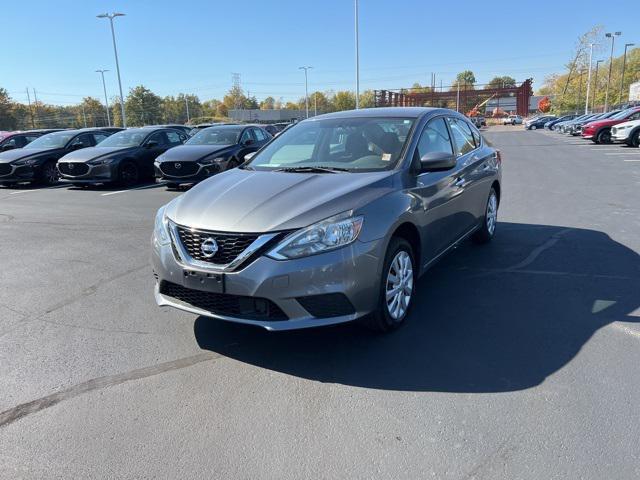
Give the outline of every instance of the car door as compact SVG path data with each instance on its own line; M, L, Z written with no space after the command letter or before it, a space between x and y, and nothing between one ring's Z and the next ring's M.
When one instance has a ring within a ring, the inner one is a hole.
M264 130L260 128L253 128L252 131L254 136L256 140L255 148L256 152L259 149L271 139L270 135Z
M153 173L153 163L158 156L166 151L169 147L169 143L165 131L157 131L147 137L142 146L136 158L141 173L146 176Z
M458 174L458 166L448 171L431 172L421 172L417 174L415 186L410 189L410 194L419 199L422 207L422 214L418 216L420 224L421 235L425 262L429 262L452 244L457 238L458 229L455 224L457 213L460 209L458 198L461 192L455 184ZM454 154L454 147L445 117L441 116L430 120L423 129L419 138L413 157L414 171L420 171L420 160L425 154L439 152Z
M474 135L474 128L463 119L455 117L447 117L447 122L449 126L454 146L454 151L457 158L456 163L456 177L454 183L458 200L456 206L457 210L453 227L458 237L467 233L477 225L481 216L484 215L484 211L486 200L482 184L483 179L488 178L483 168L490 159L483 156L481 135Z
M256 145L256 139L252 132L253 128L246 128L242 133L239 140L238 152L235 156L242 162L245 155L252 152L257 151Z

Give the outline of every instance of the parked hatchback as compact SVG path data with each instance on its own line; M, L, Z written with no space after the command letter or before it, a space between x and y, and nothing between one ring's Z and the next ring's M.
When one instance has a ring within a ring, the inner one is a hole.
M0 153L0 184L9 184L27 182L38 182L48 186L57 182L59 178L59 173L56 166L58 159L71 152L93 146L108 137L111 133L100 129L81 129L79 130L66 130L43 135L21 148Z
M220 125L200 130L183 145L172 148L157 158L154 164L156 177L167 182L168 188L174 188L185 183L195 183L223 171L236 167L242 163L246 154L256 151L272 138L270 134L258 126L230 125Z
M365 109L322 115L302 122L278 136L242 166L207 179L157 211L152 242L152 263L156 277L155 296L158 304L218 319L257 325L273 331L326 325L360 319L372 328L386 332L403 324L414 302L418 277L454 246L469 236L478 243L489 242L495 234L501 187L501 163L499 153L485 141L468 119L452 110L414 107Z
M60 159L58 166L62 179L75 185L118 183L126 186L135 184L143 180L154 180L153 164L156 157L170 148L182 144L188 137L184 132L167 128L144 127L127 129L113 135L95 147L81 152L73 152Z

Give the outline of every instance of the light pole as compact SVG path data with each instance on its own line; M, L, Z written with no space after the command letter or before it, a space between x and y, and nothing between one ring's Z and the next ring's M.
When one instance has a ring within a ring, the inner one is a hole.
M298 68L305 71L305 102L306 114L306 118L309 118L309 108L308 87L308 70L314 68L311 66L302 66Z
M110 115L108 100L104 75L105 72L109 72L109 70L101 69L99 69L94 72L101 74L103 86L104 95L105 99L106 109L107 114L108 126L111 126L111 122Z
M356 109L359 109L359 88L360 84L359 73L359 36L358 23L359 25L358 16L358 0L354 0L355 14L354 18L355 22L354 24L355 34L355 52L356 74L356 97L355 99Z
M628 47L636 45L633 43L626 43L625 45L622 71L620 89L619 102L622 103L623 96L624 82L624 77L626 65L626 61L627 51Z
M592 63L593 49L594 45L597 45L594 43L590 43L589 67L588 73L587 86L585 101L585 112L584 110L585 115L588 114L588 110L590 94L591 80Z
M611 38L611 49L609 63L609 69L605 97L605 103L604 112L608 112L608 99L610 83L612 70L612 63L614 47L615 40L615 36L619 36L623 33L618 31L613 33L606 33L604 37Z
M126 119L124 103L124 99L121 80L118 57L115 35L113 20L115 17L124 16L123 13L106 13L98 15L97 14L97 18L108 18L110 22L113 44L119 88L120 98L120 102L122 121L122 126L126 129Z
M597 81L598 77L598 71L600 62L601 63L605 61L603 60L597 60L596 62L595 75L594 80L593 97L591 102L592 110L592 112L595 106L596 98L596 94L598 85Z

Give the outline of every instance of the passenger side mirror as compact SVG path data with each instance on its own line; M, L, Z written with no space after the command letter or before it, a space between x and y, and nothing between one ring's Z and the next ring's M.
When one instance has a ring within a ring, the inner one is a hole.
M244 155L244 161L248 161L252 159L255 156L256 152L251 152Z
M158 147L159 145L158 141L152 140L145 144L145 147L150 149L151 148Z
M76 143L70 146L70 150L72 150L72 151L84 148L84 144L82 143Z
M453 154L446 152L429 152L420 158L421 168L421 172L440 171L448 170L455 167L456 163L456 158Z
M0 150L1 151L6 151L11 150L15 148L15 145L11 144L7 144L3 146L2 146Z

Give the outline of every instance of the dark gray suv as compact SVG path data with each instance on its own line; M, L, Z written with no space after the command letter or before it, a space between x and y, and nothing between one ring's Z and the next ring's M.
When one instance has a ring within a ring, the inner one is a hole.
M156 279L155 296L158 304L218 319L257 325L273 331L319 326L360 319L373 328L387 332L402 324L411 308L418 277L461 240L469 237L482 244L494 237L501 190L501 160L499 152L489 145L467 118L451 110L427 108L379 108L334 113L305 120L273 140L241 166L206 180L157 211L152 244L152 262Z

